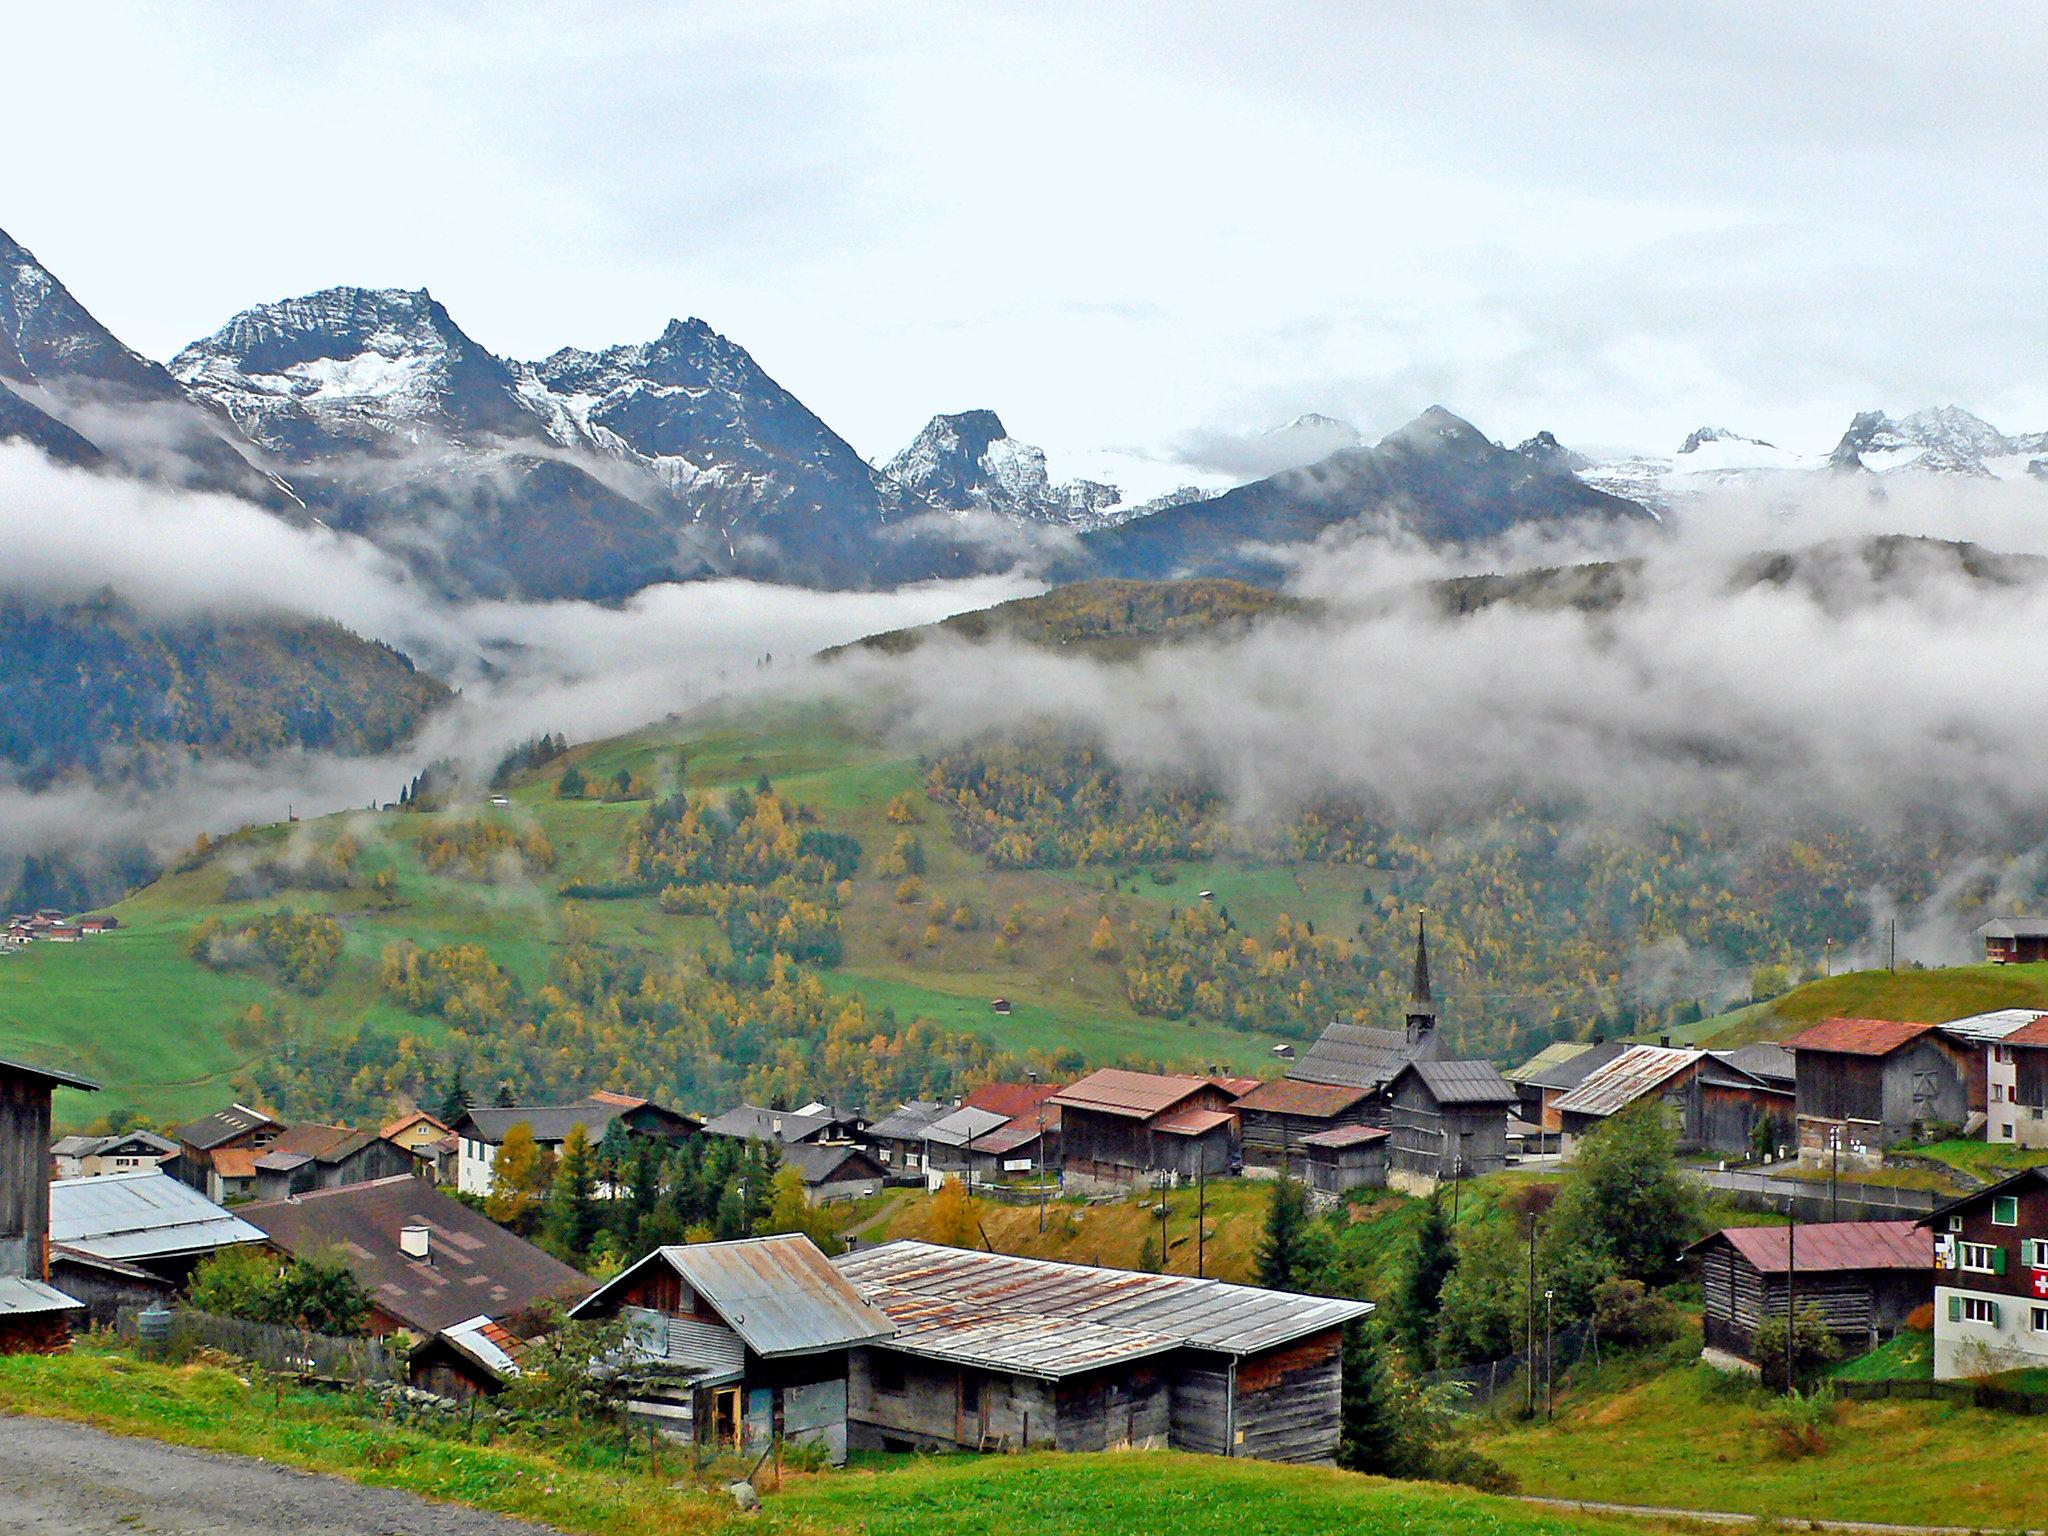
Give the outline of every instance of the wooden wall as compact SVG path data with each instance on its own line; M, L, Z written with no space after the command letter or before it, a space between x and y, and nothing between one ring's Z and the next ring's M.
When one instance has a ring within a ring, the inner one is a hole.
M1335 1457L1341 1426L1341 1339L1336 1329L1306 1340L1240 1361L1237 1370L1236 1430L1244 1436L1234 1454L1281 1462L1327 1462Z
M40 1280L45 1278L49 1199L49 1152L51 1124L51 1091L47 1080L30 1079L0 1068L0 1277L23 1276Z

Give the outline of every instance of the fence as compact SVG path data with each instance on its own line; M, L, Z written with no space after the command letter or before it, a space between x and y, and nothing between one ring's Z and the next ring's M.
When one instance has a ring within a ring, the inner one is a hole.
M1832 1385L1838 1397L1861 1401L1896 1399L1943 1400L1993 1411L2025 1416L2048 1415L2048 1395L2020 1391L1991 1384L1966 1381L1905 1380L1868 1382L1836 1380Z
M1530 1353L1525 1350L1490 1361L1427 1372L1421 1379L1428 1385L1456 1385L1465 1389L1473 1406L1484 1406L1502 1391L1525 1381L1524 1373L1532 1364ZM1598 1364L1598 1341L1596 1327L1588 1321L1556 1330L1546 1341L1539 1322L1533 1360L1537 1396L1541 1402L1548 1381L1589 1356Z
M1800 1222L1823 1223L1835 1220L1915 1220L1953 1197L1933 1191L1842 1179L1831 1185L1825 1180L1803 1180L1735 1170L1692 1169L1693 1179L1727 1196L1742 1209L1783 1213L1789 1201Z
M173 1313L168 1347L176 1354L207 1347L260 1366L271 1373L344 1384L355 1387L378 1382L403 1382L407 1375L405 1354L379 1338L344 1338L215 1315L181 1308ZM140 1308L124 1307L117 1313L116 1331L124 1340L138 1341Z

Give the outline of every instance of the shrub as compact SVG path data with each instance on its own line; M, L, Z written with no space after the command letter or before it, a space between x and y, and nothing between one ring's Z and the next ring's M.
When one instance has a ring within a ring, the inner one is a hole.
M1629 1349L1658 1347L1669 1343L1679 1335L1682 1325L1677 1309L1661 1295L1648 1289L1641 1281L1614 1277L1596 1286L1593 1298L1593 1316L1601 1340Z
M1809 1392L1795 1393L1776 1402L1765 1414L1770 1452L1781 1459L1794 1460L1825 1454L1831 1445L1830 1433L1837 1419L1839 1407L1831 1386L1824 1384Z
M1792 1341L1794 1385L1811 1381L1840 1356L1840 1344L1828 1330L1818 1308L1809 1306L1800 1311L1795 1321ZM1753 1348L1766 1385L1778 1391L1785 1391L1786 1322L1781 1314L1764 1319L1756 1331Z

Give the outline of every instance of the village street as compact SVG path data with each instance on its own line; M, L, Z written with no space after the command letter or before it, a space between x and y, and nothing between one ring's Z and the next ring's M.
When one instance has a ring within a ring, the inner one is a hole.
M50 1420L0 1416L0 1532L8 1536L134 1536L137 1532L176 1536L268 1536L299 1532L341 1536L547 1536L550 1528L329 1477L308 1475L252 1459L203 1453Z

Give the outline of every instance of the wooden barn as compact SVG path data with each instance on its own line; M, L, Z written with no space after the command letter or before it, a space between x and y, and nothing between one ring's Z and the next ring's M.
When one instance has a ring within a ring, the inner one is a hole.
M58 1087L97 1092L97 1084L68 1073L0 1059L0 1352L39 1352L66 1347L71 1319L83 1311L84 1303L49 1284L50 1177L49 1172L53 1094Z
M1340 1126L1305 1137L1300 1145L1304 1179L1311 1190L1328 1195L1343 1195L1360 1188L1384 1187L1388 1180L1388 1144L1392 1133L1380 1128L1355 1124Z
M1789 1281L1795 1316L1813 1308L1849 1354L1861 1353L1897 1331L1911 1312L1929 1302L1933 1283L1933 1243L1929 1231L1909 1221L1727 1228L1697 1242L1686 1252L1703 1287L1706 1346L1755 1364L1754 1336L1763 1319L1785 1317Z
M1506 1168L1508 1115L1518 1102L1517 1092L1488 1061L1421 1060L1406 1064L1387 1087L1390 1103L1388 1161L1390 1181L1418 1187L1444 1178L1474 1177Z
M1372 1125L1375 1110L1373 1090L1359 1085L1314 1083L1285 1078L1261 1084L1235 1103L1241 1124L1242 1157L1247 1166L1278 1169L1291 1175L1299 1173L1308 1159L1303 1144L1310 1138L1341 1127Z
M1655 1100L1668 1107L1681 1147L1736 1156L1747 1153L1757 1122L1767 1120L1777 1127L1776 1140L1789 1138L1795 1097L1783 1084L1735 1065L1732 1056L1686 1047L1634 1045L1602 1066L1554 1102L1566 1155L1610 1117L1638 1103Z
M284 1129L254 1161L256 1199L273 1200L382 1179L403 1174L424 1174L417 1157L406 1147L380 1133L321 1123L300 1123Z
M1879 1166L1886 1148L1940 1127L1962 1128L1968 1117L1972 1048L1941 1034L1933 1025L1840 1017L1818 1024L1783 1042L1795 1057L1797 1140L1801 1161L1815 1163L1831 1158L1837 1141L1843 1166Z
M2020 916L1993 920L1980 926L1977 933L1984 946L1984 957L1988 964L2036 963L2048 959L2048 917Z
M926 1152L925 1138L929 1127L950 1112L940 1101L908 1101L868 1126L862 1134L862 1139L882 1165L891 1183L923 1183Z
M1328 1463L1335 1455L1341 1419L1341 1329L1371 1313L1370 1303L1290 1294L1184 1276L1144 1274L899 1241L841 1257L835 1265L866 1301L893 1321L894 1334L855 1351L849 1385L849 1437L856 1449L1099 1450L1152 1446L1290 1462Z
M1239 1095L1234 1087L1209 1078L1102 1069L1078 1080L1047 1101L1061 1110L1062 1167L1067 1176L1126 1184L1164 1175L1188 1178L1228 1174L1238 1159L1238 1119L1234 1107Z
M180 1155L165 1165L171 1173L215 1203L251 1196L255 1191L255 1162L285 1128L279 1121L249 1106L235 1104L174 1131Z
M893 1335L895 1323L865 1301L807 1236L788 1235L657 1249L571 1309L575 1316L625 1318L635 1359L628 1372L628 1411L639 1421L696 1444L750 1453L778 1438L822 1445L833 1464L843 1464L848 1446L849 1351Z

